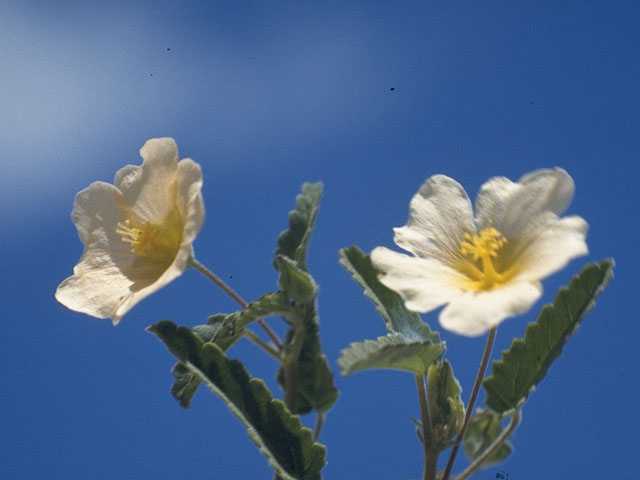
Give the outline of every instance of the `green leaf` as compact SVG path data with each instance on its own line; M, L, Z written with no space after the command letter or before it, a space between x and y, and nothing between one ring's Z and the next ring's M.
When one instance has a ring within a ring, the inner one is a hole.
M204 342L213 342L225 352L242 336L244 327L253 322L266 317L287 314L291 307L285 294L279 292L266 294L256 301L249 304L245 309L229 314L213 314L208 319L208 324L195 326L192 331ZM182 407L188 408L195 393L200 383L200 379L179 362L172 369L175 380L171 390L172 394L180 403Z
M409 340L399 333L391 333L377 339L351 343L346 349L342 350L338 363L344 376L360 370L383 368L407 371L419 375L425 374L430 365L441 357L445 350L444 343L418 342Z
M189 408L192 399L201 383L200 378L189 370L186 365L179 361L174 366L172 370L175 380L172 386L171 391L172 395L177 399L183 408Z
M461 387L454 375L449 362L445 360L431 364L428 369L427 376L427 387L430 418L437 448L441 451L445 449L450 445L451 441L458 433L462 426L464 418L464 405L460 397Z
M325 463L325 447L313 441L313 433L301 424L300 419L289 412L282 401L273 398L264 383L260 379L251 378L240 361L228 359L220 348L213 343L205 343L186 327L178 327L171 322L165 320L149 327L148 330L156 334L191 373L195 375L226 403L231 412L240 420L247 429L249 435L269 461L271 465L284 480L318 480L322 477L320 472Z
M302 186L302 193L296 196L296 209L290 212L289 217L289 229L282 232L278 238L278 246L276 250L276 255L283 255L297 262L299 267L306 271L306 253L317 215L319 202L322 194L322 183L318 182L313 184L305 183Z
M216 343L224 352L242 336L244 327L260 319L272 316L286 315L291 311L291 306L287 296L281 292L264 294L259 300L250 303L247 307L242 310L229 314L218 314L210 316L206 326L198 326L194 327L194 332L200 336L203 341Z
M321 351L321 344L318 333L319 327L316 301L305 304L296 304L290 318L292 326L287 333L285 341L285 352L290 352L294 359L291 365L282 365L278 371L277 380L286 392L287 377L293 378L296 383L297 396L295 401L296 409L295 413L304 414L314 409L321 413L329 410L338 399L338 391L333 384L333 375L329 367L326 357ZM285 373L290 367L289 376ZM295 337L299 334L300 338Z
M280 273L278 283L279 287L293 299L297 303L307 303L313 300L317 293L317 287L310 274L299 267L297 262L287 257L279 255L274 261L276 268Z
M435 344L440 342L438 332L432 332L427 324L422 321L417 313L407 310L401 297L396 293L384 286L378 279L379 272L373 267L369 255L362 252L356 245L340 250L340 262L349 272L357 283L363 287L365 295L375 304L375 308L383 318L389 331L401 333L406 340L423 342L428 341Z
M578 275L574 276L569 286L561 288L555 298L553 304L544 306L537 320L528 325L523 339L514 339L508 351L503 351L502 359L492 363L492 375L484 380L483 385L487 395L485 404L497 413L503 414L522 405L528 396L545 376L553 361L560 355L565 344L576 331L581 321L595 304L595 300L611 279L614 262L610 260L605 260L598 264L590 264L584 267Z
M501 417L497 413L482 409L478 409L471 418L463 439L463 446L465 453L470 460L473 460L480 456L499 436L503 430L502 424L500 422ZM502 444L482 465L484 467L494 464L500 463L513 451L513 447L509 441L505 440Z

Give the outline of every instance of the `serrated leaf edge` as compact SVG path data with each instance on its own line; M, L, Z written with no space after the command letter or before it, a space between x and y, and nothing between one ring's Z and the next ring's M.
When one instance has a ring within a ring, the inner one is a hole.
M594 290L590 293L591 299L574 317L579 318L575 325L570 325L560 337L565 339L549 350L555 354L550 354L551 361L532 381L532 385L515 405L503 411L495 411L503 418L511 415L513 411L520 408L546 375L553 362L558 358L567 342L576 332L580 324L588 313L595 305L595 301L613 277L613 269L615 262L611 259L606 259L598 263L593 262L584 266L577 274L573 276L569 284L560 288L551 303L543 306L537 320L528 324L523 338L513 338L509 349L503 351L501 359L492 362L492 375L484 379L483 383L488 399L493 395L500 398L505 405L510 404L499 391L491 386L495 377L494 373L504 372L506 358L511 356L514 350L525 348L527 336L533 336L532 332L541 328L540 323L543 313L547 309L553 309L556 302L561 298L566 302L565 296L574 282L580 280L582 274L590 267L596 267L600 269L606 269L602 278ZM515 379L512 386L515 390Z

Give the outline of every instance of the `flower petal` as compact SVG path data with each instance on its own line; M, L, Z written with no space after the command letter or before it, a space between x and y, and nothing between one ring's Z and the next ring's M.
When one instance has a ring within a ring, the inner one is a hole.
M176 257L172 264L161 273L155 276L152 283L140 283L136 285L132 285L128 295L123 300L114 313L110 317L114 325L117 325L122 317L138 303L145 298L165 286L178 277L189 267L192 254L191 244L186 244L178 252Z
M175 178L178 162L178 152L176 142L171 138L155 138L147 141L140 150L143 161L142 166L127 165L117 172L115 178L115 186L121 191L128 202L139 217L144 220L155 221L161 220L172 207L173 195L170 188L175 188Z
M507 285L502 288L488 291L472 292L466 292L451 300L449 304L440 314L439 321L443 328L458 334L470 336L481 335L507 318L527 311L542 294L542 285L538 282L518 282Z
M424 313L434 309L461 295L462 291L459 286L464 283L464 277L449 267L436 260L413 257L390 250L384 247L376 247L371 254L372 265L378 270L384 272L380 279L382 284L401 295L408 309Z
M112 185L102 182L96 182L77 194L75 199L72 217L85 248L82 257L74 269L74 275L61 283L56 292L56 299L70 309L101 318L112 317L121 304L130 293L130 287L135 281L123 274L136 260L129 247L116 232L116 225L126 217L127 204L120 191Z
M71 310L87 314L99 318L113 318L116 325L116 312L130 295L129 287L132 282L123 275L118 267L109 262L109 257L102 255L85 256L83 261L77 265L84 271L66 279L58 286L55 296L57 300ZM92 268L85 268L90 264Z
M481 188L476 199L476 210L478 229L490 226L497 228L506 238L521 238L531 236L533 232L543 229L567 208L573 196L574 190L574 184L572 178L562 168L537 170L522 177L517 184L504 177L495 177L486 182Z
M127 218L127 213L130 209L120 191L110 184L103 182L95 182L77 194L74 202L74 206L71 217L78 231L79 236L85 247L85 251L79 263L74 270L82 270L87 262L91 265L95 262L84 261L86 256L94 255L96 251L107 252L120 267L131 263L133 259L130 249L130 245L122 241L120 235L116 232L117 224Z
M520 269L521 273L517 276L517 280L539 280L563 268L571 259L588 253L588 248L585 239L588 228L587 222L579 216L572 216L559 219L538 236L521 255L516 261L522 265Z
M460 243L465 232L475 231L472 206L467 194L459 183L445 175L434 175L423 184L419 191L411 200L409 218L406 226L394 229L395 234L394 240L397 245L419 257L426 258L438 255L443 258L459 258Z
M201 192L202 184L202 173L200 165L190 159L183 159L178 163L177 178L177 188L178 204L185 223L182 239L182 244L191 244L202 226L205 214L204 205Z

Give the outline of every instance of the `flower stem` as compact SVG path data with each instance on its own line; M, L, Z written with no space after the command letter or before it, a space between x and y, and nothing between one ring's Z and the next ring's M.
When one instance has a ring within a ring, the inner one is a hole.
M426 394L425 384L423 375L415 375L416 384L417 388L420 408L423 435L422 441L424 453L424 463L423 480L436 480L438 453L435 447L435 443L427 401Z
M283 356L282 365L285 383L284 388L284 400L285 404L292 414L297 414L298 388L298 361L304 340L304 329L301 317L297 318L294 313L294 316L290 317L294 331L292 339L283 349Z
M225 282L192 256L190 264L220 288L230 297L240 305L244 310L249 304L241 297L229 286ZM263 319L259 319L258 323L280 351L282 348L282 342L272 329L266 324Z
M492 327L487 338L483 355L467 405L464 421L461 429L456 438L452 451L450 455L443 475L442 480L448 480L450 476L453 465L461 443L467 428L479 390L489 359L495 338L497 327Z
M500 448L504 442L512 433L520 422L520 411L516 410L507 427L482 454L473 461L455 480L464 480L480 468L483 463Z
M316 417L316 421L314 431L314 441L317 441L318 439L324 423L325 415L324 413L317 413Z
M267 353L279 361L281 361L281 356L279 351L278 351L258 337L255 333L247 328L244 328L243 335L253 342Z

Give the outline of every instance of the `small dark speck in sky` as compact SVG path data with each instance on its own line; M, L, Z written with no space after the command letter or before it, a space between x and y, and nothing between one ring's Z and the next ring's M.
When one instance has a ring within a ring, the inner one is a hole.
M172 49L170 48L165 49L168 51L169 51Z
M395 87L391 87L390 90L391 91L395 91Z

